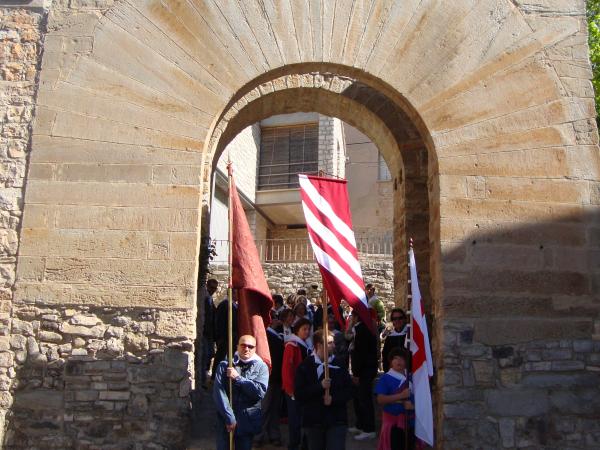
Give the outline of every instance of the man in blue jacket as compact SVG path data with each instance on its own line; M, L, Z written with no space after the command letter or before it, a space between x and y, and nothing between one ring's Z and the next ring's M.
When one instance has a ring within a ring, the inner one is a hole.
M235 450L251 450L254 435L259 433L261 429L261 402L267 390L269 374L268 367L256 353L256 339L250 335L240 336L236 352L233 359L233 367L229 368L227 361L221 361L217 367L213 392L213 398L217 411L217 450L229 450L229 433L234 432ZM232 379L232 401L230 405L229 392L229 379Z

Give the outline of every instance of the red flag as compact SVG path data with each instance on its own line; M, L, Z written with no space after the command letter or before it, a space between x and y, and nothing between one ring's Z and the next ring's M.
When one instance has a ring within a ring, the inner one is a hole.
M250 230L231 172L231 166L229 166L229 173L231 177L230 202L230 208L232 208L232 225L233 229L231 246L232 256L232 288L238 290L238 336L249 335L254 336L257 344L256 352L270 368L271 360L266 333L266 329L270 323L270 311L273 306L273 302L268 285L265 278L253 237Z
M346 180L303 175L299 175L302 203L310 241L323 278L323 282L334 307L334 311L337 317L341 300L345 299L353 309L357 311L362 321L374 333L374 324L368 309L368 305L356 245L352 224Z

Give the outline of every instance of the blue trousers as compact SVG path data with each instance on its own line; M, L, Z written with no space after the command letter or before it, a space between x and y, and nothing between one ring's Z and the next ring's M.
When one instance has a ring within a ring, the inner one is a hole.
M285 395L287 407L289 436L288 443L288 450L298 450L300 449L302 433L301 426L301 413L299 404L286 393Z
M217 450L233 450L229 448L229 434L226 429L224 421L219 417L217 419L216 442L216 446ZM234 431L234 446L235 450L251 450L254 436L253 434L240 434Z
M261 432L257 437L257 441L266 441L281 440L280 421L280 411L282 404L282 395L281 382L270 382L266 394L262 402L262 427Z

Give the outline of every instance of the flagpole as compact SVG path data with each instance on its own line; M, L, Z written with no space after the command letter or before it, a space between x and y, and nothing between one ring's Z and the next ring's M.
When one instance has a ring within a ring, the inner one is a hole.
M413 327L412 300L413 302L412 294L409 295L410 301L408 304L408 313L410 317L409 328L409 337L408 342L409 356L407 359L407 376L409 392L409 398L410 400L411 370L411 364L412 354L410 348L410 344L413 340ZM409 414L409 410L405 410L405 417L406 421L405 432L405 449L409 449L410 437L409 435L410 431ZM409 272L410 270L410 252L413 251L414 253L413 244L413 240L411 237L409 240ZM407 341L405 338L405 348L407 345ZM409 283L412 283L412 281L409 276Z
M233 230L233 206L232 197L233 193L232 182L232 163L228 153L228 160L227 164L228 174L228 367L233 368L233 319L232 270L233 254L232 256ZM228 378L229 388L229 399L230 405L233 409L233 398L232 379ZM229 449L234 450L234 432L232 429L229 433Z
M405 339L405 348L409 348L408 349L410 353L410 343L412 342L413 334L413 326L412 303L412 293L407 293L407 308L406 312L409 316L409 322L408 326L409 328L409 332L408 339ZM410 251L413 250L413 240L411 237L409 240L409 254L408 269L410 274ZM409 274L408 279L408 284L412 284L412 281ZM408 292L412 292L409 288Z
M323 333L324 337L323 342L324 348L323 353L324 361L324 378L329 380L328 347L328 296L327 291L324 287L323 304ZM325 395L329 396L330 392L329 388L325 390Z

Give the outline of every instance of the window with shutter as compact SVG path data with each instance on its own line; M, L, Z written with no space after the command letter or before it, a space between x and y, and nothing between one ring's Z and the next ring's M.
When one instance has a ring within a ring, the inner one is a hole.
M261 128L261 143L259 159L258 190L298 188L298 173L316 174L318 170L318 125L313 123L283 127Z

